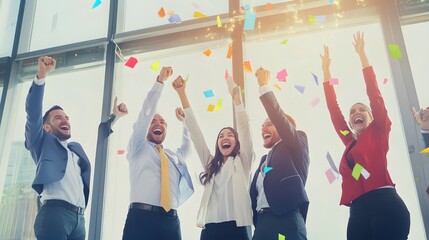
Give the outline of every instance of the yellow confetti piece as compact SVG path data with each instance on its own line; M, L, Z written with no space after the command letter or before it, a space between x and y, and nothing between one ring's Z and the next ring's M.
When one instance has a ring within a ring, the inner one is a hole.
M219 102L217 102L215 110L218 111L220 111L222 109L223 101L221 98L220 100L217 101Z
M243 61L244 70L249 73L253 72L252 71L252 70L251 66L250 61L245 61L244 63Z
M217 17L217 25L219 28L222 27L222 23L219 15Z
M208 49L202 53L205 54L203 55L210 56L212 52L210 49Z
M288 44L288 39L283 40L280 44L286 44L284 45Z
M286 240L285 236L281 234L278 234L278 240Z
M390 44L388 45L389 51L390 53L392 58L394 59L398 59L402 58L402 54L400 49L398 45L396 44Z
M422 150L420 153L429 153L429 147L427 148Z
M274 85L274 86L277 90L281 91L283 89L277 84Z
M157 72L160 65L160 61L159 60L155 62L149 67L152 69L152 70L156 72L156 70Z
M215 105L210 104L207 109L208 112L213 112L215 108Z
M309 21L311 24L315 24L317 22L317 18L312 15L309 15L308 17Z
M348 135L350 132L347 130L340 130L341 134L344 136Z
M195 10L193 17L197 18L201 18L206 17L206 15L200 12L196 11Z
M169 11L166 13L170 16L174 15L176 13L173 11Z

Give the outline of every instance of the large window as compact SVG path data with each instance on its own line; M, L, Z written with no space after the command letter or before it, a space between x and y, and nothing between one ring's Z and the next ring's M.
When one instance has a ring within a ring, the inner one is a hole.
M10 111L4 114L7 118L2 126L5 130L6 140L4 149L0 156L0 180L1 184L0 189L2 196L0 206L0 239L34 239L33 225L37 210L37 193L30 187L35 176L36 167L29 153L24 146L24 137L26 114L24 109L26 96L31 85L35 72L33 71L32 77L20 78L14 89L15 97ZM70 72L62 73L60 69L50 74L46 82L43 112L56 104L62 106L70 118L72 129L72 138L68 141L77 141L83 146L90 160L94 165L97 131L100 117L103 83L104 66ZM89 221L90 205L86 211L86 226L88 230Z
M12 0L0 0L0 32L2 33L2 37L0 39L0 57L7 56L11 55L17 22L18 13L20 1Z
M230 59L225 58L229 44L227 40L188 47L183 47L133 55L139 61L133 69L127 67L122 63L117 64L116 69L114 95L118 96L119 101L124 102L128 105L129 115L118 121L110 140L108 173L106 179L106 202L103 218L103 239L121 239L122 233L128 209L130 192L129 173L128 162L125 154L120 150L126 150L128 142L132 132L132 127L141 109L147 93L151 89L162 66L173 66L173 75L165 84L157 110L166 120L168 124L168 132L164 146L174 151L182 142L182 124L176 119L174 111L176 107L181 107L180 100L170 84L179 75L187 79L187 91L191 105L198 120L209 148L214 152L216 137L221 128L233 125L232 104L223 75L227 69L232 76ZM186 160L196 190L193 196L178 209L181 223L182 239L199 239L200 229L196 227L196 217L202 196L203 188L199 183L198 176L202 169L197 153L193 152L191 158ZM220 107L212 112L207 110L209 105L218 106L219 99L223 102ZM212 90L215 95L211 98L205 98L204 94L205 90ZM159 61L159 67L155 72L150 66ZM206 49L211 49L212 53L209 57L203 54Z
M348 112L351 105L357 102L369 103L366 93L360 61L351 43L353 39L353 33L359 30L365 32L365 46L370 63L374 67L380 89L385 101L389 116L392 122L392 130L390 136L390 149L388 153L388 168L399 194L407 205L411 214L411 228L409 239L425 239L425 233L422 220L408 153L404 139L396 97L388 63L388 53L386 53L379 24L368 25L344 29L339 29L288 37L288 45L280 44L285 37L270 40L250 42L245 45L245 60L249 60L252 64L253 72L245 75L247 108L252 119L253 139L256 154L258 159L268 151L262 147L262 140L259 129L266 116L265 112L259 99L258 87L254 72L260 65L271 70L271 84L279 87L273 87L276 96L282 108L296 120L297 128L306 132L309 141L310 161L310 168L306 187L310 202L307 224L308 239L345 239L349 212L349 207L339 206L339 201L341 193L341 177L330 184L324 172L330 167L325 155L329 152L337 166L344 150L344 146L335 132L327 109L322 85L323 77L320 55L323 51L323 44L330 46L330 54L332 61L331 68L332 76L340 81L336 89L338 101L344 114ZM277 81L276 74L285 68L288 74L285 83ZM318 77L318 85L314 79L313 73Z

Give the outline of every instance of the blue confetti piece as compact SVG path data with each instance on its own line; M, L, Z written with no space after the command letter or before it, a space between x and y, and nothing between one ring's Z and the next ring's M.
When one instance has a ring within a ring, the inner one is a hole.
M170 16L168 20L170 23L174 23L178 24L181 23L181 19L179 15L178 14L174 14Z
M317 85L319 86L318 79L318 77L313 73L312 72L313 78L314 80Z
M265 166L263 171L264 171L265 174L273 169L274 168L270 167Z
M295 84L295 88L302 94L304 93L305 89L305 87L304 86L296 85Z
M208 90L204 91L204 95L207 99L208 98L214 97L214 94L212 90Z
M335 0L328 0L328 3L332 4L334 1Z
M244 5L244 9L247 13L250 9L250 5L248 3Z
M93 3L92 9L94 9L98 7L102 2L101 0L95 0L94 5Z
M245 17L245 22L243 30L254 30L254 28L256 17L256 13L248 12L246 12Z

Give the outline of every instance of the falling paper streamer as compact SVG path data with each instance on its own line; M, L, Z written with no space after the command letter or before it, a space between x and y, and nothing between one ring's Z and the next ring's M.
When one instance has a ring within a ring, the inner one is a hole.
M253 72L252 71L252 70L251 66L250 61L245 61L244 63L243 61L244 70L249 73Z
M202 53L205 54L203 55L210 56L212 52L210 49L208 49Z
M126 61L125 66L132 68L136 67L135 66L138 62L138 60L136 58L132 57L131 57Z
M264 10L268 11L273 9L273 4L269 3L268 3L264 6Z
M218 101L215 108L216 111L220 111L222 109L223 101L221 98L219 101L218 99Z
M170 23L174 23L178 24L181 23L181 19L179 15L175 14L174 14L170 16L168 20Z
M227 69L225 72L225 80L229 80L230 78L230 76Z
M274 168L266 166L265 166L263 170L265 174L272 170Z
M313 73L311 73L316 84L317 85L319 86L318 79L318 77Z
M279 233L278 236L278 240L286 240L285 236Z
M218 28L222 27L222 23L219 14L217 17L217 24Z
M302 95L304 93L305 89L305 87L304 86L296 85L294 86L296 90L298 90Z
M254 30L254 28L256 17L256 13L253 13L249 11L246 11L245 17L245 21L243 30Z
M120 155L121 155L125 154L125 150L119 149L121 150L117 150L117 154Z
M316 24L320 25L321 24L325 23L326 17L324 16L314 16L316 19Z
M327 152L326 158L329 164L331 169L337 174L339 174L338 168L336 166L329 152Z
M352 176L357 180L358 180L360 175L362 171L362 166L358 163L356 163L354 167L352 172Z
M277 90L281 91L283 89L277 84L274 85L274 86Z
M424 148L421 152L420 150L420 153L429 153L429 147L425 149Z
M58 17L58 13L55 13L53 16L52 20L51 31L51 32L55 30L57 25Z
M164 9L162 6L158 12L158 16L162 18L165 17L166 14Z
M286 78L288 75L287 71L285 70L287 69L282 69L282 70L278 72L276 77L278 81L282 82L286 82Z
M332 85L338 85L339 84L339 80L336 78L332 78L329 80L329 84Z
M389 44L388 46L390 54L393 59L398 59L402 58L402 54L400 49L398 45L396 44Z
M208 112L213 112L215 108L215 105L210 104L207 109Z
M150 66L151 69L156 72L157 71L158 71L160 65L160 61L159 60L155 62Z
M101 0L95 0L94 5L93 3L92 9L94 9L98 7L102 2Z
M123 55L119 46L113 41L113 43L114 43L116 47L115 46L115 51L116 57L117 55L119 59L123 62L125 61L125 57Z
M330 184L332 184L332 182L334 182L336 178L332 169L330 167L329 169L325 171L325 175L326 175Z
M347 130L340 130L340 133L344 136L348 135L350 132Z
M185 80L185 82L188 82L189 78L189 74L188 74Z
M198 11L195 11L193 17L198 18L208 17L206 15Z
M280 44L284 44L284 45L288 44L288 39L283 40Z
M385 78L384 77L383 84L385 84L389 81L387 80L389 79Z
M232 55L232 46L230 43L229 45L226 58L229 59L231 59Z
M207 90L203 92L205 97L205 98L209 98L214 97L214 94L212 90Z
M311 101L311 105L313 108L317 106L320 102L320 98L318 97L317 97Z

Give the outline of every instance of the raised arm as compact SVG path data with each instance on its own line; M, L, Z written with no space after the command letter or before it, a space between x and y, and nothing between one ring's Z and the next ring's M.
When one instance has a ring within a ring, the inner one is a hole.
M237 125L237 131L240 143L240 157L245 172L250 173L252 163L255 159L254 154L252 139L250 128L249 117L242 103L241 96L241 91L240 87L236 85L234 81L230 78L226 80L228 87L230 93L234 104L235 110L235 114Z
M268 88L268 84L270 76L270 71L264 69L261 67L256 71L255 76L257 77L258 83L260 87L260 99L264 107L269 118L276 128L278 133L282 139L286 140L286 144L293 147L300 144L299 134L295 128L290 122L287 118L284 112L278 103L276 98L273 92Z
M172 67L163 67L154 84L152 88L148 93L142 107L137 120L134 124L133 128L133 132L130 139L128 146L128 159L136 159L135 157L139 152L144 144L147 140L147 135L150 124L156 112L160 96L164 86L164 82L172 75L173 71Z
M372 124L376 124L379 129L387 132L390 131L391 122L388 116L384 101L380 92L373 69L370 65L366 55L365 50L364 33L356 32L354 35L354 40L353 44L356 52L359 56L363 68L363 72L364 78L366 85L366 90L370 101L370 105L374 119Z
M49 73L55 69L56 63L55 59L50 57L44 56L38 59L38 71L27 96L25 108L27 116L25 127L25 147L30 150L31 149L38 151L38 149L33 149L36 144L40 142L43 136L44 132L43 127L42 110L44 91L45 79ZM32 154L40 154L39 152L35 152L31 151ZM38 157L33 157L33 159L38 159Z
M331 76L330 69L331 59L329 56L329 50L328 46L324 46L324 53L321 57L322 63L322 68L324 75L324 83L323 83L326 101L327 105L331 118L333 124L337 134L345 145L354 140L352 134L342 134L346 131L351 132L339 107L334 89L330 82Z
M213 158L208 147L191 107L186 93L186 81L180 76L171 84L178 94L182 104L183 109L183 115L185 126L189 130L191 139L197 152L201 162L204 168L206 167L208 162Z
M99 127L99 131L102 131L102 137L107 137L113 132L112 128L118 119L128 114L128 110L126 105L124 103L120 103L119 106L117 102L117 97L115 97L113 106L112 113L107 120L100 123Z
M414 107L413 106L412 111L414 116L417 122L420 126L421 127L421 131L425 145L426 148L429 147L429 107L425 108L427 109L422 109L418 112L416 111Z

